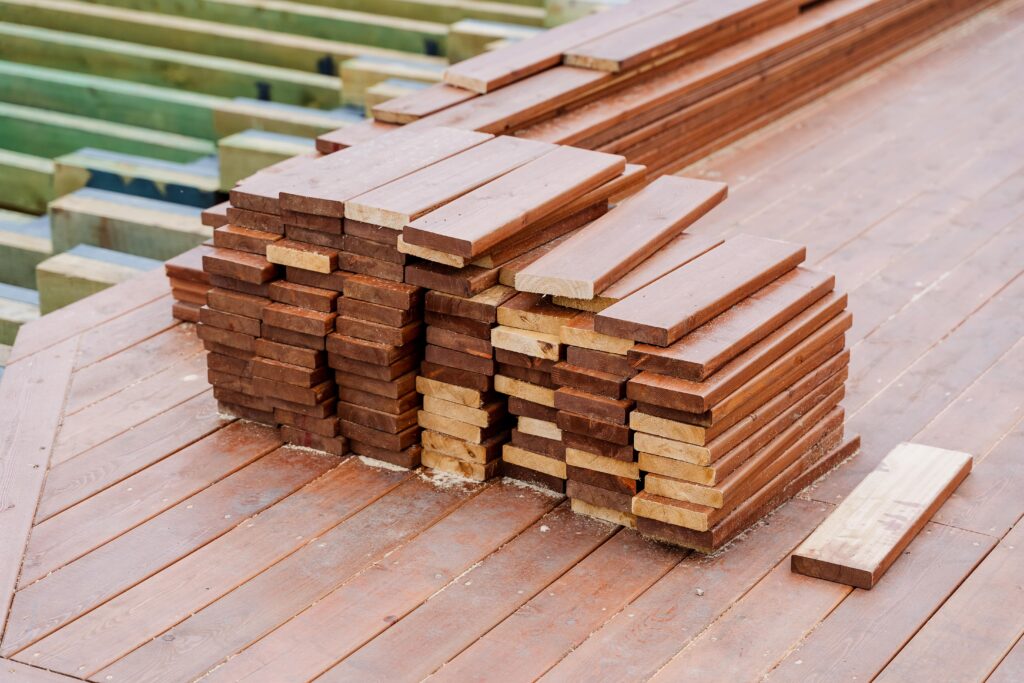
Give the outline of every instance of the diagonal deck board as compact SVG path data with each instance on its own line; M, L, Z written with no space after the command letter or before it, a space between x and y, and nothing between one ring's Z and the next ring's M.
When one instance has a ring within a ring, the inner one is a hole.
M479 486L435 487L428 477L414 476L372 505L289 557L118 661L95 676L102 680L109 674L116 680L149 681L187 679L200 675L281 625L308 605L315 602L377 561L386 553L414 538L478 492ZM277 596L270 603L261 602L266 595ZM262 609L251 609L259 600Z
M449 479L380 471L387 484L351 498L326 484L318 471L344 472L331 461L233 519L246 487L240 486L205 513L188 505L226 487L263 459L193 494L198 478L171 476L175 464L233 422L217 415L201 362L158 367L142 361L149 350L193 328L169 320L163 276L149 274L26 327L0 392L18 391L9 381L58 349L77 344L71 409L30 399L31 413L51 435L66 415L37 508L42 472L27 475L26 506L0 512L0 540L15 516L23 539L34 513L42 549L55 528L82 550L42 559L65 567L17 592L15 615L49 623L28 636L21 618L7 626L4 643L37 641L1 663L27 680L69 680L29 664L44 664L90 680L181 681L215 670L209 680L255 680L379 680L404 665L408 679L460 677L462 665L481 680L630 681L695 677L823 680L887 672L900 680L938 664L969 679L1015 680L1021 662L1019 571L1014 574L1022 514L1024 395L1018 380L1024 360L1024 278L1020 277L1024 199L1021 57L1024 50L1024 0L1010 0L687 170L686 174L729 183L731 198L689 230L716 239L741 232L808 243L808 265L837 272L837 289L851 293L849 432L863 435L864 451L718 555L707 558L635 542L635 534L597 525L578 536L563 530L585 522L567 513L561 499L501 482L452 486ZM973 453L975 470L872 592L853 591L789 574L789 553L880 457L902 439ZM73 520L111 500L128 503L127 489L149 480L152 491L130 493L147 502L137 512L111 505L111 519L83 523L89 543L66 536ZM603 561L625 546L664 555L665 569L621 578L632 557ZM970 646L976 670L957 671L943 661ZM531 562L546 544L561 537L557 551ZM509 637L524 645L526 656L508 648Z
M207 391L156 416L62 463L52 466L48 473L36 514L37 524L140 471L230 423L231 419L220 417L212 392Z
M175 454L35 526L26 551L19 586L24 587L80 557L250 464L280 444L276 430L248 423L236 422L185 448Z

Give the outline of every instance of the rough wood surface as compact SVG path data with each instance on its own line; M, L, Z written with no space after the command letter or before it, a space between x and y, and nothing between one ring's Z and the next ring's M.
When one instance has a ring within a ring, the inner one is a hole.
M796 572L865 589L871 589L935 512L970 472L973 458L968 454L905 442L889 453L872 473L868 475L792 555L792 568Z

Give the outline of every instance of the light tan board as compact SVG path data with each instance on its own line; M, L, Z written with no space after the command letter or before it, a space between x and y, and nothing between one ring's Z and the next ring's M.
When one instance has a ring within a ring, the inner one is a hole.
M867 589L872 588L885 572L971 470L972 458L969 454L917 444L903 443L896 447L851 493L815 531L797 548L792 557L792 569L798 573Z

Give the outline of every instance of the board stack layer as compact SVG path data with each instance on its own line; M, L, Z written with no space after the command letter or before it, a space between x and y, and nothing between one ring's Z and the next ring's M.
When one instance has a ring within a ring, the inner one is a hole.
M516 274L516 289L551 297L551 304L580 311L560 331L566 359L555 366L557 421L564 445L568 494L575 510L631 526L652 537L710 553L850 454L855 442L844 443L842 400L848 357L843 337L851 322L844 295L834 291L834 277L802 267L805 251L798 245L743 234L724 241L678 232L721 199L712 184L665 176Z
M528 410L530 415L552 408L551 399L537 398L536 393L550 392L550 367L545 375L541 360L508 350L493 336L502 312L517 292L508 285L516 272L572 232L606 212L611 198L635 188L644 178L643 168L626 165L622 157L510 138L498 138L480 146L470 167L452 158L452 169L425 169L422 174L436 177L425 185L449 187L441 205L405 223L398 248L418 260L406 267L406 282L425 287L426 348L417 383L424 399L418 422L423 429L423 464L480 480L497 475L504 446L513 436L512 423ZM507 474L519 474L520 463L506 457ZM471 190L466 184L472 174L477 177ZM502 394L510 394L518 400L510 404Z
M317 141L321 151L332 151L403 126L449 126L521 137L624 155L631 162L647 165L651 176L680 169L847 81L988 4L993 0L634 0L448 67L443 82L373 107L374 120L325 134Z
M549 323L546 340L562 349L551 368L553 433L561 441L561 474L575 510L634 527L632 499L643 486L628 418L634 402L627 397L627 383L636 373L626 355L633 341L595 331L595 316L600 310L717 246L721 241L682 233L689 226L723 200L727 189L722 183L663 176L520 272L516 278L516 288L530 292L518 296L531 302L524 312L508 311L510 326L523 317L544 315ZM542 455L536 452L528 456L538 460Z
M179 320L195 323L199 321L200 308L207 303L206 296L210 288L209 277L203 270L202 256L210 252L213 241L209 241L168 260L165 265L165 273L168 278L174 303L172 307L172 316ZM201 214L202 224L214 229L227 224L226 210L227 202L206 209Z

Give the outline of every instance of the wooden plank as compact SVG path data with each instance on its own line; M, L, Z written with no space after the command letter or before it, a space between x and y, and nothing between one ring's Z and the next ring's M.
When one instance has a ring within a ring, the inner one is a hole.
M17 593L3 644L4 657L17 653L77 618L234 528L240 520L260 512L322 474L336 464L336 458L282 447L249 466L87 555Z
M818 529L792 555L793 572L868 589L872 588L936 511L969 473L973 460L968 454L905 442L889 453L876 469L861 482Z
M603 216L579 231L516 275L516 288L520 291L589 300L652 255L691 224L725 199L727 187L724 183L665 176L656 180Z
M828 327L824 327L794 346L752 375L747 375L739 386L726 395L718 394L713 403L705 400L699 384L659 375L646 371L631 379L627 387L627 397L642 402L660 405L698 417L684 421L703 426L711 426L771 386L778 386L784 381L790 383L835 354L842 352L845 344L844 327L849 325L849 312L835 317ZM772 397L765 394L758 406Z
M553 145L504 136L488 141L356 197L345 204L345 218L400 230L410 223L440 206L499 177L504 174L555 149Z
M1018 523L1001 541L875 679L884 682L906 680L908 676L939 677L951 680L983 680L992 672L1024 632L1024 613L1020 608L1019 590L1020 578L1024 573L1024 526Z
M650 588L617 614L547 673L542 680L561 681L587 680L596 683L613 683L646 680L718 618L785 557L789 551L831 508L823 504L793 499L772 516L770 525L760 525L737 539L734 551L708 558L698 554L690 554Z
M451 128L439 128L420 131L404 128L400 132L378 138L362 145L309 162L276 182L272 175L268 182L279 191L281 209L326 216L344 217L346 202L373 189L491 139L490 135ZM237 188L232 191L232 200L236 198Z
M86 554L246 466L281 444L275 429L250 423L236 422L191 445L35 526L25 552L19 587L24 587Z
M369 466L351 458L248 521L194 552L174 565L134 587L34 645L31 659L54 670L92 675L134 649L306 545L308 540L319 537L392 490L412 473Z
M710 41L717 47L727 44L722 36L738 33L731 43L743 36L742 29L751 30L751 25L759 16L772 12L780 14L780 19L796 17L799 0L694 0L677 9L627 26L567 50L564 56L564 63L583 67L615 72L625 71L687 47L689 51L696 51L704 41Z
M492 485L429 529L333 592L299 615L227 661L208 675L210 681L236 680L255 673L272 680L315 677L398 621L449 582L542 517L558 500L556 496L499 482ZM324 627L343 622L349 625L344 629Z
M257 97L261 87L272 94L274 101L298 105L334 108L340 105L341 96L336 77L201 54L61 31L5 23L0 28L0 58L58 69L90 73L101 71L106 76L138 81L151 85L172 88L186 88L194 92L225 97ZM88 66L80 57L89 54ZM173 66L169 69L158 68L161 64Z
M1023 636L1006 656L992 674L987 680L988 683L1010 683L1021 680L1024 676L1024 638Z
M809 673L835 680L872 680L926 622L937 606L943 604L992 549L998 541L990 537L939 524L928 523L887 574L887 578L869 591L854 591L805 638L768 676L768 680L793 680Z
M814 580L791 573L784 564L779 564L746 594L724 615L684 648L649 680L660 682L678 680L684 676L721 677L725 680L759 680L800 638L839 604L852 589L848 587ZM738 643L750 644L750 647L737 647Z
M602 72L565 66L556 66L532 77L510 85L499 90L448 108L408 125L412 128L435 126L448 126L497 134L512 133L531 122L552 115L560 108L571 103L610 80L610 75Z
M36 523L41 522L170 455L228 424L230 420L218 414L217 405L210 392L204 392L69 460L49 469L36 515Z
M154 681L164 677L181 680L197 678L226 658L269 633L380 559L388 552L414 538L476 493L477 489L469 485L446 487L436 486L431 478L417 476L406 479L400 486L288 557L140 647L98 673L95 677L103 679L110 674L115 680ZM268 595L277 596L273 601L265 600ZM251 609L258 602L260 610Z
M57 464L95 446L148 419L205 391L209 386L205 379L205 361L202 354L196 354L161 371L103 400L93 404L65 420L58 436L53 453L53 463Z
M563 52L590 39L605 35L632 23L638 22L666 11L683 3L678 0L645 0L592 15L566 25L549 30L538 36L518 42L505 48L480 55L449 67L444 76L446 83L480 93L486 93L557 65L561 62Z
M440 669L446 662L473 644L479 634L488 632L542 591L606 541L616 530L610 525L596 524L572 513L564 503L486 559L385 632L343 660L320 678L325 681L386 678L393 671L395 653L402 652L404 674L419 680ZM506 590L514 584L516 591Z
M0 659L0 675L4 676L6 680L15 681L19 683L74 683L81 680L44 670L36 668L8 659Z
M26 545L59 423L79 338L72 337L31 358L7 364L0 387L0 397L5 408L0 415L0 542L6 550L0 557L0 631L6 626L21 565L23 551Z
M661 346L667 346L795 267L805 259L805 248L793 244L747 235L740 235L606 309L595 317L595 331Z
M636 346L628 353L634 367L701 382L732 359L796 316L832 289L835 280L833 276L802 268L797 268L733 306L667 348L644 344Z
M475 259L503 240L512 237L532 223L557 210L568 199L597 187L623 173L626 164L622 157L566 147L561 147L504 175L409 224L403 232L404 241Z
M116 393L126 387L162 370L171 365L185 361L203 350L202 343L196 336L192 328L177 326L103 360L78 370L73 377L64 413L66 417L72 415L92 404Z
M596 294L594 298L590 300L557 296L552 298L553 303L562 306L585 311L599 312L611 305L722 244L721 239L683 233L672 240L631 270Z
M421 90L414 90L408 94L393 98L372 107L372 113L374 120L387 123L406 124L455 105L477 96L473 91L442 83L438 83Z
M684 553L649 542L631 530L622 530L543 591L447 664L433 676L439 681L460 681L486 669L488 661L494 661L500 651L502 659L502 675L511 680L535 680L621 609L653 584L679 562ZM512 650L508 646L512 641L520 645Z
M171 315L170 309L171 297L165 296L140 307L131 313L100 324L84 332L81 337L76 365L76 369L83 369L94 363L102 360L179 324Z
M168 281L163 272L155 269L65 307L24 326L19 330L18 343L13 350L8 363L12 364L19 359L54 345L127 313L132 310L166 295L169 291Z

